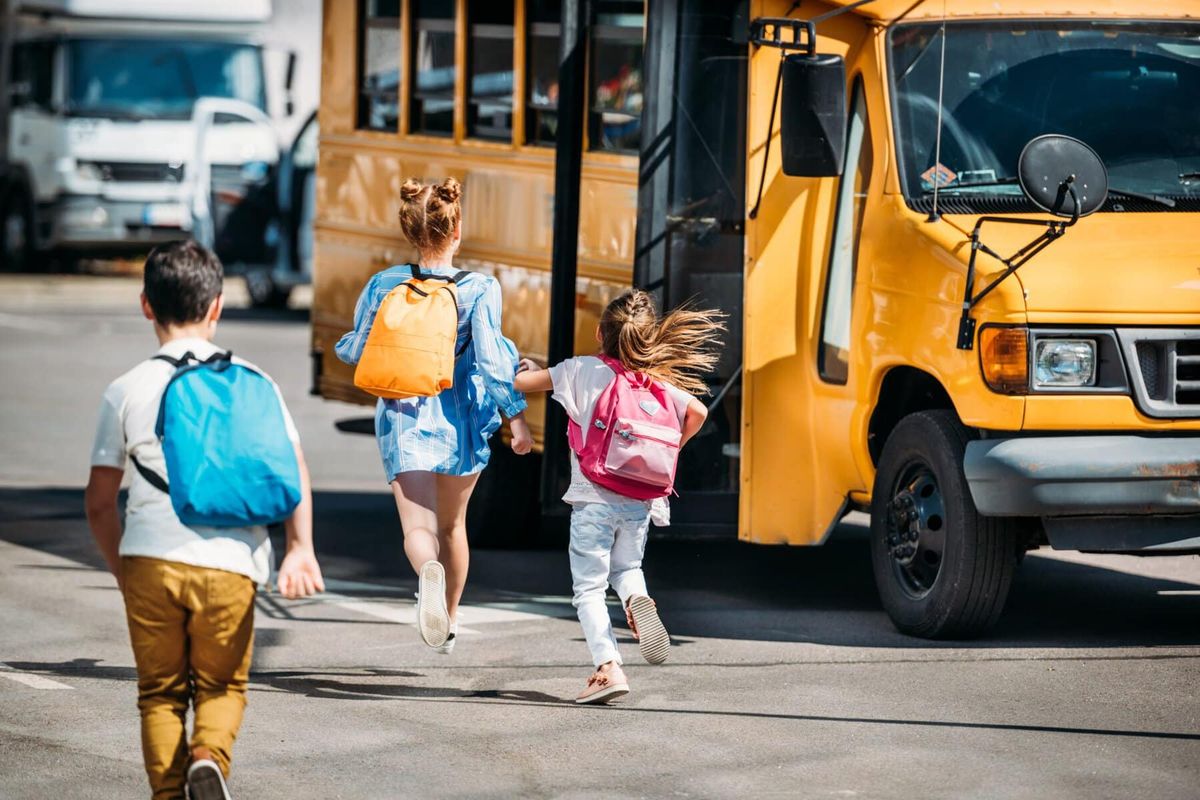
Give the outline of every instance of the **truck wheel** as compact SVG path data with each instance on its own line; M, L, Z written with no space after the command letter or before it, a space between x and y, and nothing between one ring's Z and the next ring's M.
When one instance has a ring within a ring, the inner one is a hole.
M34 258L34 221L26 194L19 188L0 197L0 269L13 272L26 271L31 268Z
M1017 564L1018 521L980 516L975 507L961 466L970 433L951 410L917 412L902 419L884 445L875 480L871 508L871 546L874 575L883 606L900 632L925 638L965 638L981 634L996 622L1003 608Z

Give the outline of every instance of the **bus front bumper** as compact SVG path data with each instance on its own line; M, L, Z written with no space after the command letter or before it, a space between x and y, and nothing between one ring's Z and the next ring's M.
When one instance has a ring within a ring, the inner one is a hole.
M1041 517L1051 546L1057 549L1115 551L1200 549L1200 437L1146 437L1127 435L1038 437L976 440L967 445L963 470L978 511L987 516Z

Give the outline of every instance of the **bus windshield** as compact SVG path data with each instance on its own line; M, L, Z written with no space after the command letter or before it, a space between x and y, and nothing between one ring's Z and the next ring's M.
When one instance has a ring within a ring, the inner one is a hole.
M123 119L185 119L190 117L195 99L203 97L236 98L265 111L265 94L261 53L254 45L209 41L175 41L124 39L81 39L68 42L68 63L67 110L71 115Z
M1178 22L1004 21L946 23L940 160L936 154L939 83L942 43L940 22L902 25L891 33L890 45L898 156L903 191L910 200L931 192L935 184L954 194L1020 195L1015 179L1019 154L1028 140L1045 133L1072 135L1093 147L1107 165L1111 188L1170 197L1200 197L1200 24Z

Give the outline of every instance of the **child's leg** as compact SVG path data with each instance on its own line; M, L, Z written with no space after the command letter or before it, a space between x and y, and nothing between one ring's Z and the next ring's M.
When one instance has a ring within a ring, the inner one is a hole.
M611 661L621 664L621 659L613 633L605 598L609 577L610 554L613 544L613 523L607 506L598 502L575 506L572 512L569 554L573 581L573 599L595 667Z
M647 506L639 504L621 509L616 515L617 522L612 551L610 583L624 606L632 595L648 595L642 564L650 523L650 513Z
M211 758L228 776L232 747L241 723L246 702L245 695L252 655L254 584L248 577L225 571L183 566L189 573L188 590L184 599L192 613L188 622L189 658L194 684L194 728L190 747L195 756Z
M177 798L183 796L187 755L185 725L189 694L186 632L187 610L180 603L184 580L176 564L154 559L125 557L121 561L127 617L138 677L138 706L141 713L142 743L145 767L154 798Z
M431 560L439 560L439 543L437 533L437 476L430 472L408 472L398 474L391 484L396 502L403 532L405 552L414 571L419 573L422 565Z
M437 517L440 560L445 568L447 608L450 618L455 620L459 603L466 583L469 564L469 551L466 527L466 515L468 502L478 480L479 474L467 476L437 475Z

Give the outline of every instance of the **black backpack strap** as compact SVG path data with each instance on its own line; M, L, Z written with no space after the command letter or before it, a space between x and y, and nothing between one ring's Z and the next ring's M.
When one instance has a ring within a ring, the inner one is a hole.
M170 364L177 369L185 363L183 360L174 358L163 354L157 354L150 360L160 360Z
M463 270L456 273L451 279L455 284L460 283L472 274L468 271Z
M130 457L135 467L141 476L153 487L164 493L169 494L169 486L166 480L161 476L141 463L136 457L131 454Z
M425 277L421 271L418 264L410 264L412 275L412 279L423 280Z
M472 341L472 335L470 331L468 331L467 336L463 344L456 353L456 358L461 356L466 350L470 345Z

